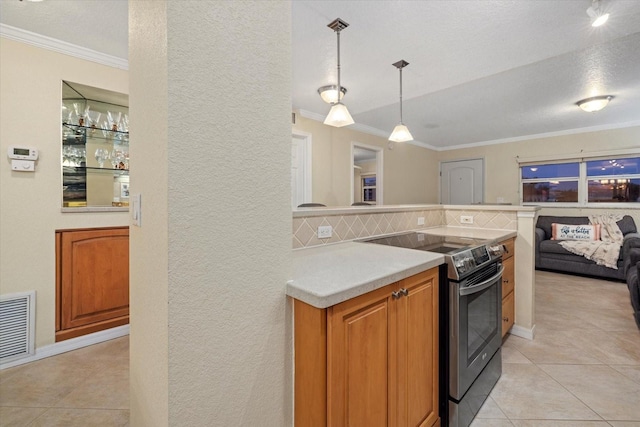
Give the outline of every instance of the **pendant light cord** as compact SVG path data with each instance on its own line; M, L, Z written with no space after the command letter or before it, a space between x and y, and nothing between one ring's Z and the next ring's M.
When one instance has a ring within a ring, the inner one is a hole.
M336 29L337 37L337 82L338 86L337 91L337 99L336 103L340 103L341 84L341 80L340 69L341 69L340 62L340 29Z
M403 116L402 97L402 68L399 68L400 76L400 124L403 124Z

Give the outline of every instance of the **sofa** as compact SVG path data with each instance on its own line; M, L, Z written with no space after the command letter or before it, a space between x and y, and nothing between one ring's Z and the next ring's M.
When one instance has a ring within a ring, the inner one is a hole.
M574 254L563 248L558 240L551 240L552 234L552 223L575 225L586 225L590 223L588 217L560 216L541 216L537 220L535 232L535 268L539 269L593 276L608 279L624 281L631 262L630 257L631 248L640 248L640 234L632 217L627 214L617 223L624 237L617 264L618 270L598 264L582 256Z
M630 293L631 303L633 310L635 320L639 329L640 327L640 252L640 248L632 248L628 257L629 261L626 272L626 282Z

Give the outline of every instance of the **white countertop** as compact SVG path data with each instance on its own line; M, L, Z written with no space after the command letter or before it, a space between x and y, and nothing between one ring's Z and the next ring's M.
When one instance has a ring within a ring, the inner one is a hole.
M293 251L293 279L287 283L285 294L318 308L325 308L377 289L444 263L444 256L440 254L362 242L346 242L337 244L316 247Z

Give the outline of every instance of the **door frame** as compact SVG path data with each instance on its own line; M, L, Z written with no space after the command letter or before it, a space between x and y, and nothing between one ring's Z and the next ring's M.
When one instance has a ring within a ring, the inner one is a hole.
M354 158L354 147L362 148L376 152L376 205L383 205L383 160L384 148L382 147L356 142L352 141L350 149L350 160L349 164L350 168L349 174L350 178L350 204L353 204L354 200L354 165L355 167Z
M443 160L439 161L438 187L438 203L443 205L442 198L442 165L445 163L456 163L469 161L474 160L480 160L482 164L482 203L486 202L485 201L486 191L486 162L484 157L473 157L469 158L465 158L452 160Z
M299 141L302 145L303 160L301 163L303 167L303 181L302 185L303 193L303 203L312 202L312 134L310 133L294 129L292 132L292 140L295 139Z

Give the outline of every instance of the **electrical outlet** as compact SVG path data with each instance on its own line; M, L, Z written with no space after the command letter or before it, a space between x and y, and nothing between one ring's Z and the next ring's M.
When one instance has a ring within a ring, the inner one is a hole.
M473 224L473 216L469 216L461 215L460 218L460 223L463 224Z
M317 236L319 239L330 238L332 237L332 227L333 226L330 225L326 226L319 226L317 230Z
M424 225L425 223L425 218L423 217L418 217L417 222L418 225Z

